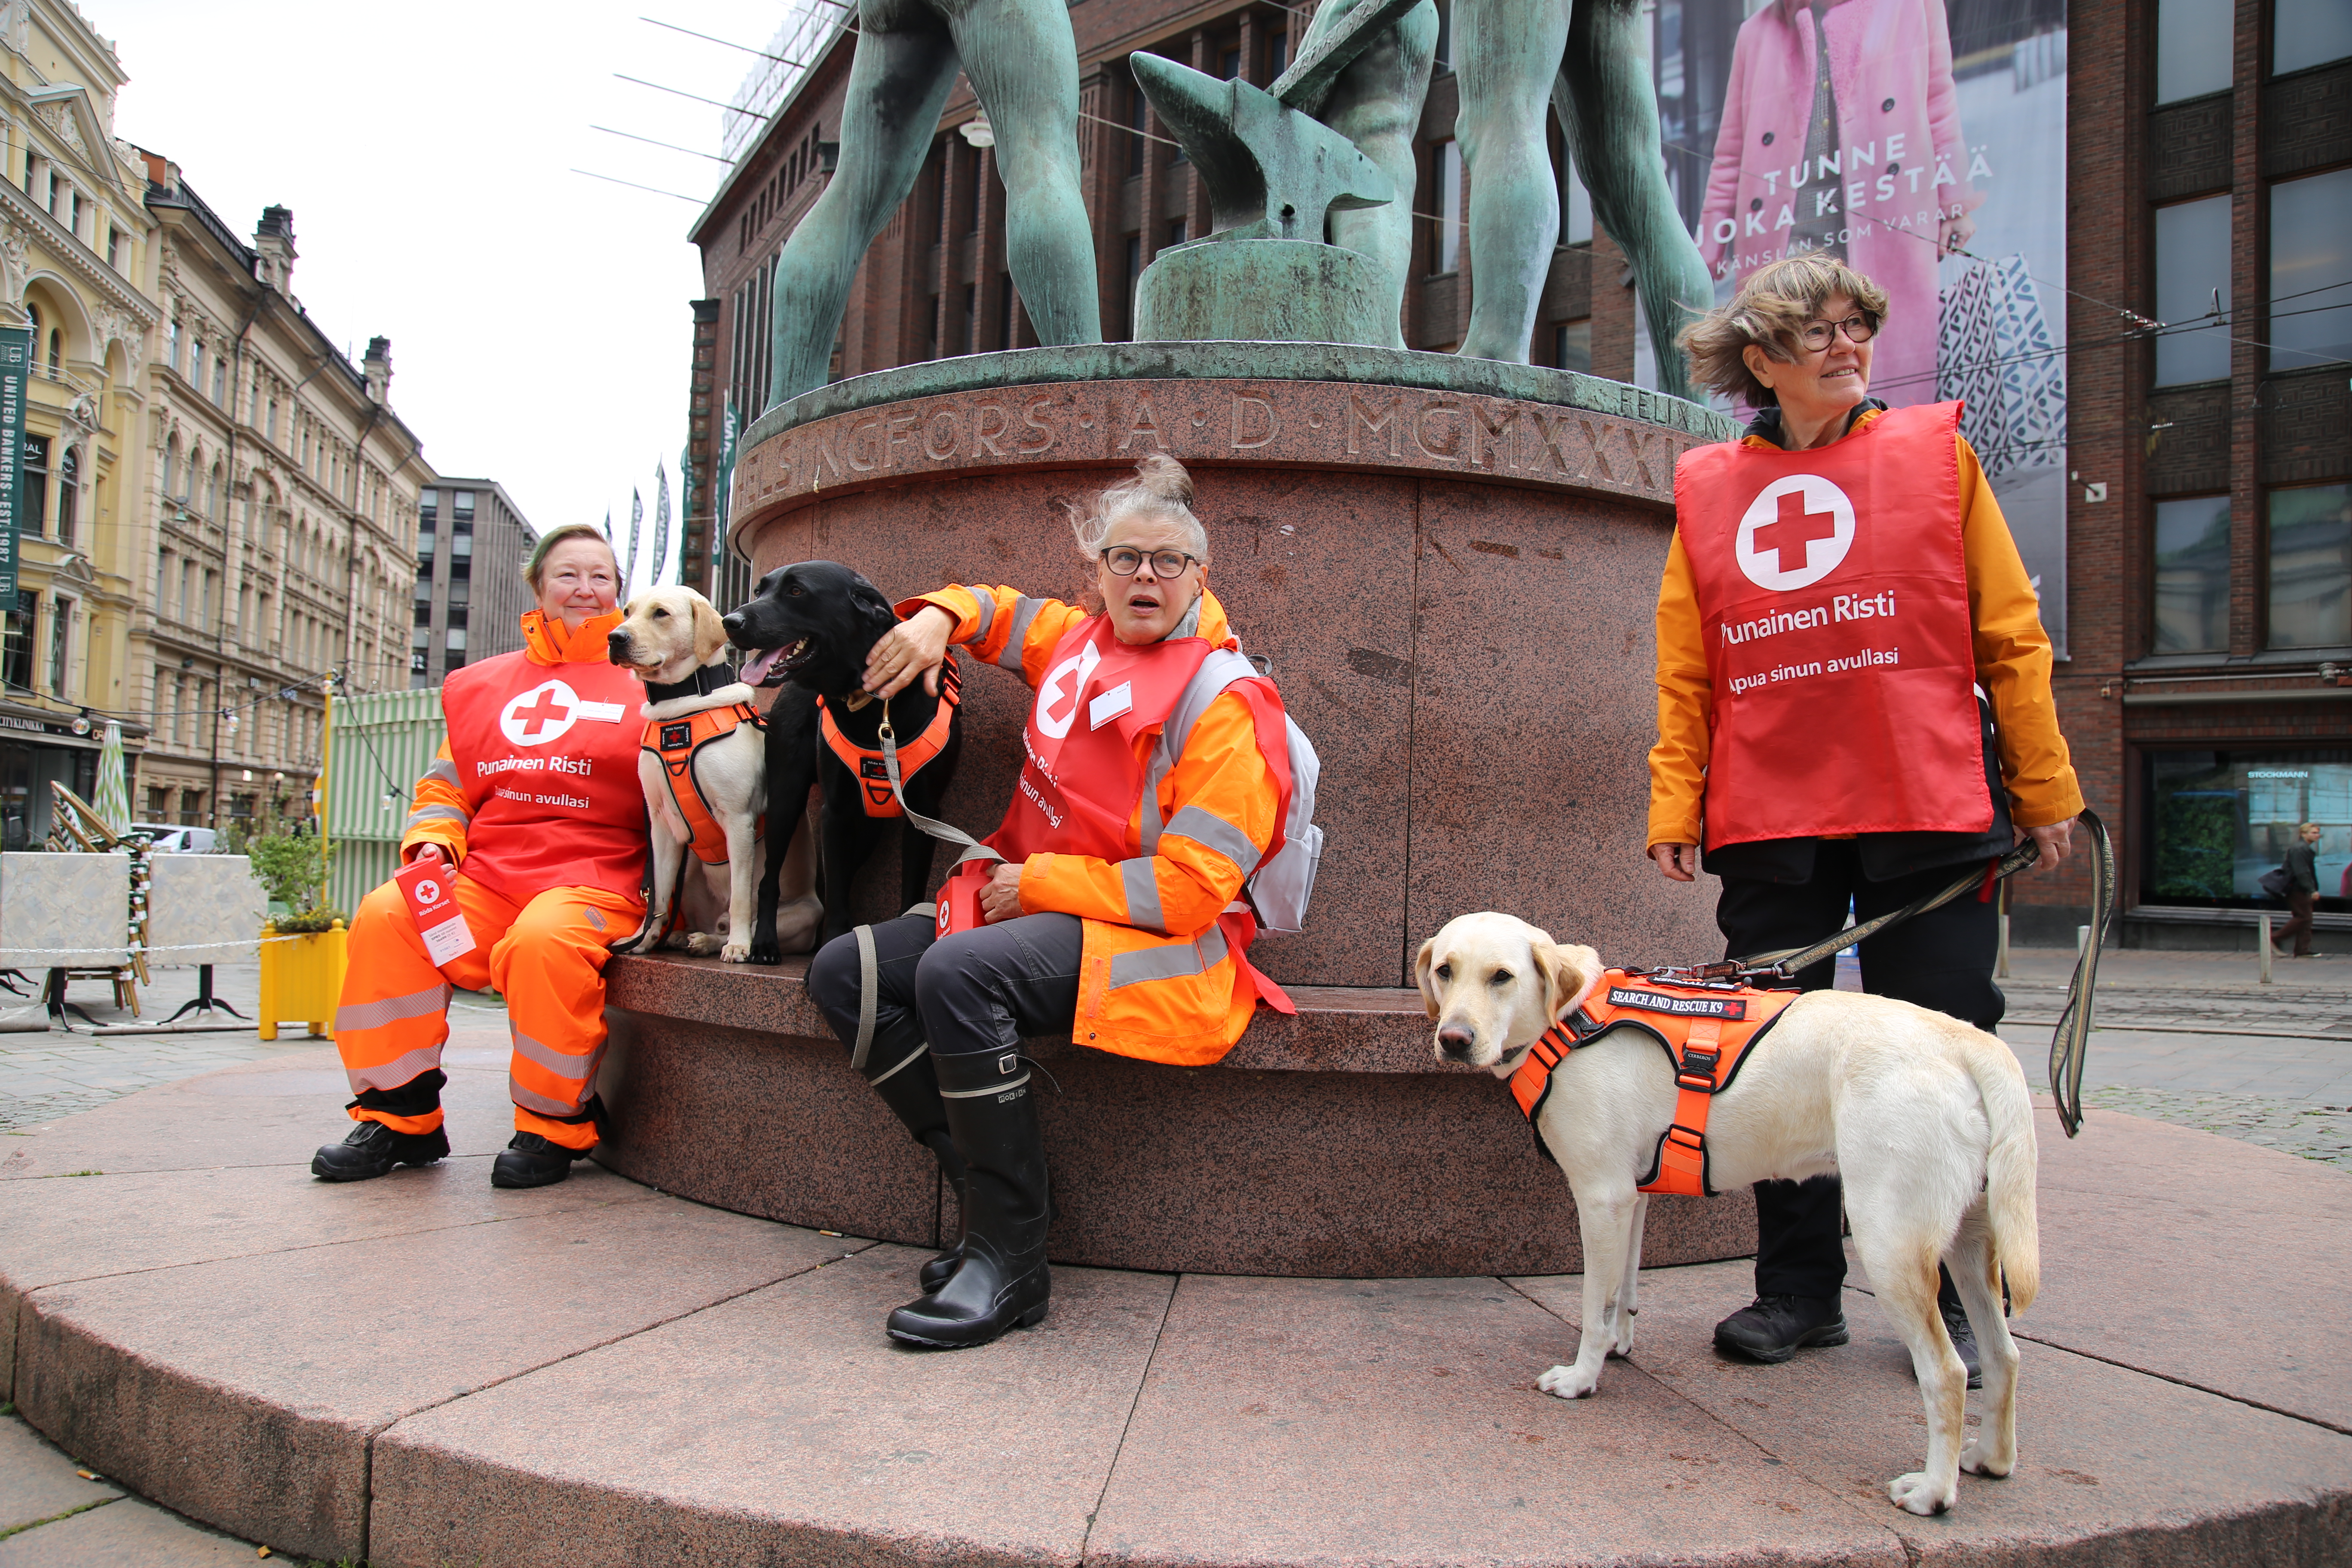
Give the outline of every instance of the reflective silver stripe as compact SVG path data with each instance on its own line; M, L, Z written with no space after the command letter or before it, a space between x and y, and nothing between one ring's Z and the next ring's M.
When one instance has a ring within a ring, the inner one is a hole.
M1117 953L1111 959L1108 989L1118 989L1129 984L1206 973L1225 959L1229 949L1222 931L1213 927L1196 942L1186 942Z
M424 777L441 780L454 786L461 786L462 782L454 762L446 758L436 758L427 769Z
M996 609L993 595L982 589L967 588L977 602L977 628L966 641L970 644L984 640L992 623Z
M1166 834L1189 838L1229 858L1246 875L1255 868L1261 857L1258 849L1240 828L1198 806L1189 805L1180 809L1166 828Z
M417 808L409 815L405 821L404 832L411 830L423 824L435 821L449 821L463 825L470 821L468 813L457 808L441 805L427 805Z
M878 1075L872 1077L869 1081L877 1086L896 1074L927 1053L929 1048L927 1042L919 1042L915 1049L898 1063Z
M454 986L443 982L417 992L366 1003L340 1006L335 1013L334 1026L338 1033L380 1028L401 1019L430 1016L445 1010L454 994Z
M1118 863L1130 926L1164 932L1166 926L1156 883L1154 858L1128 858Z
M583 1083L582 1095L578 1102L560 1101L536 1092L520 1084L510 1073L509 1081L510 1099L517 1106L552 1117L568 1118L578 1114L586 1098L587 1085Z
M1235 681L1258 675L1256 670L1247 658L1230 648L1213 651L1195 673L1171 710L1162 730L1172 758L1181 756L1192 730L1210 704Z
M392 1089L400 1088L422 1074L438 1067L442 1047L439 1042L411 1050L394 1060L369 1068L347 1069L347 1076L354 1094L372 1089Z
M977 1089L965 1090L940 1090L942 1099L963 1099L982 1098L1010 1092L1029 1083L1032 1075L1024 1070L1018 1079Z
M1028 631L1037 614L1047 601L1024 595L1017 600L1013 614L1012 629L1005 646L994 661L1001 667L1020 674L1024 665L1024 649Z
M561 1052L509 1026L514 1052L568 1079L582 1080L588 1074L601 1047L577 1054Z

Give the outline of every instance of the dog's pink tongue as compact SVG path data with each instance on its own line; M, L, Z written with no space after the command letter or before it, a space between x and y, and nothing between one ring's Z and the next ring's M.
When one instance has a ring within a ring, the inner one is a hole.
M744 683L757 687L782 656L782 648L758 650L742 668L739 679Z

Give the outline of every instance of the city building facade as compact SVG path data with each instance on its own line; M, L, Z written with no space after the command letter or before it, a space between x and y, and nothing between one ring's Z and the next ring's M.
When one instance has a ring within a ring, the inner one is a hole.
M536 537L509 497L494 480L441 478L430 481L419 494L412 640L407 683L413 688L437 687L446 674L467 664L521 648L520 616L533 605L520 574Z
M290 212L267 207L248 244L207 206L168 158L146 152L146 206L157 226L144 281L161 310L157 340L146 368L142 484L129 512L141 571L129 661L152 738L132 783L134 814L142 820L248 829L310 816L331 677L353 694L408 685L420 493L434 482L416 437L391 408L391 345L379 336L355 367L303 308L290 288L297 249Z
M31 341L19 510L17 596L0 642L0 849L20 849L47 837L52 781L89 795L105 721L118 721L134 760L149 741L138 626L149 571L126 526L141 507L149 389L142 373L160 310L144 281L152 267L151 220L142 204L147 174L133 152L112 135L116 95L127 79L111 46L65 0L14 0L0 7L0 110L6 146L0 153L0 325L26 331Z

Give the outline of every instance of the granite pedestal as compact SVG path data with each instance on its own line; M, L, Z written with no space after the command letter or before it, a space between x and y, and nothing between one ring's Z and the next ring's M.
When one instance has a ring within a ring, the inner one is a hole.
M1748 1296L1744 1261L1646 1270L1634 1349L1583 1403L1537 1393L1532 1378L1576 1350L1574 1277L1334 1280L1062 1268L1045 1323L975 1352L924 1352L889 1344L880 1329L927 1253L696 1205L586 1164L553 1189L495 1191L488 1168L510 1128L503 1032L461 1033L448 1056L451 1160L342 1187L307 1175L310 1149L338 1127L342 1075L329 1047L155 1089L5 1141L0 1154L0 1395L90 1470L170 1508L285 1553L394 1568L642 1568L676 1563L1003 1568L1076 1564L1592 1567L1682 1563L1765 1568L1799 1564L2345 1564L2352 1552L2352 1362L2332 1327L2352 1280L2352 1176L2197 1131L2098 1111L2072 1142L2039 1110L2043 1294L2021 1319L2021 1465L2005 1481L1963 1477L1956 1511L1920 1521L1887 1505L1885 1481L1917 1464L1925 1433L1906 1358L1856 1271L1845 1303L1855 1342L1769 1368L1717 1359L1708 1328ZM1523 1205L1525 1192L1462 1193L1464 1211Z
M762 571L815 557L854 565L895 597L963 580L1083 602L1093 579L1070 534L1066 512L1157 450L1192 468L1213 559L1209 578L1249 652L1262 656L1323 761L1318 814L1328 837L1307 931L1261 939L1251 956L1300 1002L1297 1021L1263 1010L1235 1053L1214 1069L1171 1069L1041 1043L1045 1130L1060 1211L1053 1254L1067 1263L1276 1275L1389 1277L1574 1268L1567 1195L1496 1087L1436 1072L1410 965L1420 942L1458 912L1501 908L1624 963L1720 957L1711 888L1666 884L1643 855L1654 712L1652 610L1669 539L1675 458L1730 426L1696 405L1570 373L1369 348L1305 343L1147 342L972 356L859 376L774 408L747 432L735 477L732 542ZM614 966L624 1046L606 1079L613 1168L675 1192L768 1216L922 1245L942 1233L941 1195L929 1163L849 1073L824 1023L778 972L720 973L655 961ZM994 827L1011 796L1028 691L1010 672L978 667L965 681L966 747L941 815L977 832ZM1656 1205L1649 1243L1662 1262L1735 1256L1753 1247L1746 1200ZM893 916L897 858L886 846L850 894L856 919ZM1528 1192L1529 1224L1479 1206L1482 1194Z

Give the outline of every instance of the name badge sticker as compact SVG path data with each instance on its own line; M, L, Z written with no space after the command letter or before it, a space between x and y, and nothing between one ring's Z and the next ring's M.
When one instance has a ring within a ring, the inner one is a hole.
M455 869L445 861L415 861L400 868L395 877L433 963L438 968L478 947L454 897L452 883Z
M1133 699L1131 682L1123 682L1092 700L1088 708L1090 729L1097 729L1131 710Z
M624 704L593 701L583 700L577 702L574 711L578 718L605 722L619 722L625 718L626 710Z

